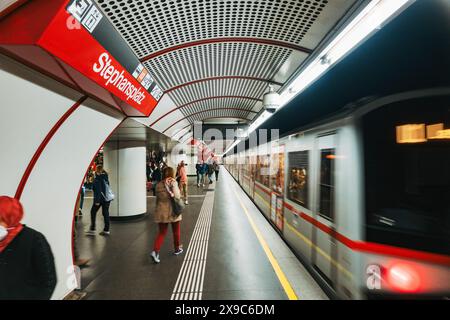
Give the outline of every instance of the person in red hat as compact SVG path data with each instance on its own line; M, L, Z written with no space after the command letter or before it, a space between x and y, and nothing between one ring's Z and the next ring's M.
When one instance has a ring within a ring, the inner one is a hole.
M42 234L26 226L21 223L24 212L21 203L16 199L6 196L0 196L0 300L47 300L51 298L56 285L56 274L53 254L47 241Z

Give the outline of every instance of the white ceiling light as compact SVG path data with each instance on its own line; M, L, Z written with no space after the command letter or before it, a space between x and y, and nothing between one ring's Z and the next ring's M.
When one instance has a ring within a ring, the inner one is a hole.
M242 141L239 139L235 140L227 149L224 153L225 154L226 154L231 150Z
M292 82L288 88L281 92L280 99L280 106L278 110L283 107L296 96L306 89L310 85L326 72L329 68L335 65L359 45L361 44L384 25L416 0L372 0L326 47ZM253 132L257 128L272 116L265 111L255 119L249 128L249 133Z
M259 115L250 125L248 131L248 135L252 133L255 130L263 123L271 117L274 114L267 111L265 111Z

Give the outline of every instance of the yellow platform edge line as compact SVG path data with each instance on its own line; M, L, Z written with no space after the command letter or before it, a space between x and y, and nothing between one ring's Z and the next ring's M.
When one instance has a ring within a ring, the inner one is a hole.
M257 237L273 268L289 300L298 300L298 296L296 294L287 278L278 263L276 259L273 255L270 249L249 213L246 207L243 203L241 199L233 187L233 191L245 213L250 224Z
M349 278L353 278L353 274L349 271L338 262L332 258L326 253L324 251L314 244L306 237L296 229L284 218L284 222L293 233L299 238L304 241L307 245L311 247L315 250L322 256L329 261L341 271ZM264 205L268 207L270 211L270 206L268 202L260 195L257 193L255 193L256 196L260 198Z

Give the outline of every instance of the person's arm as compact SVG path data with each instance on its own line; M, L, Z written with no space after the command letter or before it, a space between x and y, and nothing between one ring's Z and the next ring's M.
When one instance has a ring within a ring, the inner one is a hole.
M181 193L176 180L173 180L171 183L171 188L172 186L171 191L173 192L174 196L174 198L179 199L181 198Z
M57 281L54 259L51 249L47 241L43 235L37 232L35 237L34 237L32 253L32 262L34 279L34 283L36 286L36 299L43 300L49 300L53 294Z

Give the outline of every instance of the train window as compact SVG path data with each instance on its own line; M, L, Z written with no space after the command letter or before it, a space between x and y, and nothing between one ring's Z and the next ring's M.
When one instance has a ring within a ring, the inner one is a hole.
M363 117L363 131L364 137L366 218L367 226L366 232L368 241L443 254L450 254L450 182L450 106L448 98L427 98L398 103L383 107L372 112Z
M335 149L321 149L320 171L319 194L319 214L329 219L334 220L334 169Z
M264 185L268 187L270 187L270 155L261 155L257 157L256 180L257 181Z
M288 172L288 192L287 196L290 200L299 204L305 208L309 208L308 193L309 162L309 151L302 151L300 152L293 152L288 154L289 165Z

